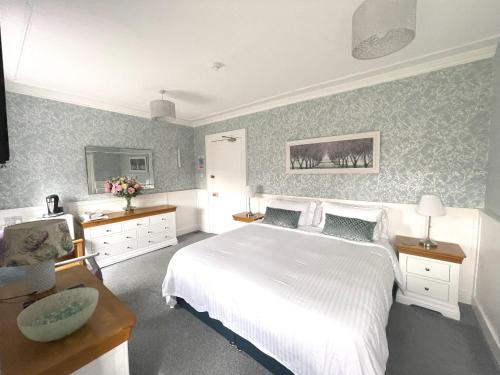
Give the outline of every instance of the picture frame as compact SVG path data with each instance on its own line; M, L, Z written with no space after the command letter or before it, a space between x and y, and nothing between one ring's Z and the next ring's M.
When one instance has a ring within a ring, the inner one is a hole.
M369 132L290 141L286 143L286 174L356 174L379 173L380 151L380 131Z
M132 172L146 172L147 170L147 164L148 166L147 157L145 156L130 156L129 159L129 170Z

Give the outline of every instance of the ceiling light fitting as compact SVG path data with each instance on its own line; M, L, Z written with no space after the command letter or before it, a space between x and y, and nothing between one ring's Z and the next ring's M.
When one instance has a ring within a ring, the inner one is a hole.
M224 63L220 62L214 62L211 68L213 69L211 70L217 71L226 66Z
M150 101L151 118L154 120L169 119L176 119L176 114L175 103L168 100L164 99L164 95L168 92L163 89L158 92L161 94L161 99L157 100Z
M365 0L356 10L353 15L352 22L352 57L359 59L373 59L385 56L400 50L410 43L415 38L416 32L416 10L417 0Z

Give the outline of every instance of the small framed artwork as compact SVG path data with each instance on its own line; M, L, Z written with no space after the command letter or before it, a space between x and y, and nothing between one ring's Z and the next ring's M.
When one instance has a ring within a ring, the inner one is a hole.
M147 171L147 157L145 156L133 156L129 157L129 167L130 171L136 171L134 172L141 171Z
M380 147L380 131L327 137L286 142L286 174L344 174L379 173Z

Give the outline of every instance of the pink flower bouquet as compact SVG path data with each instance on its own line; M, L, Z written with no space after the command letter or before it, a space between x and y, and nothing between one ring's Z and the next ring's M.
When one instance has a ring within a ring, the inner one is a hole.
M139 182L133 178L125 176L121 176L119 177L115 177L109 180L104 183L104 188L105 192L111 192L116 196L125 198L127 201L126 211L130 211L134 209L131 205L131 199L136 196L140 194L143 188Z

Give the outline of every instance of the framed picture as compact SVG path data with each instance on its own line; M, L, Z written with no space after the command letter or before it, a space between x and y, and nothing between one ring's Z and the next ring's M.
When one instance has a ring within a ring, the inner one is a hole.
M129 167L130 171L147 171L147 157L145 156L132 156L130 157L129 158Z
M359 173L379 173L380 145L380 131L318 138L286 142L286 172L289 174L318 174Z

